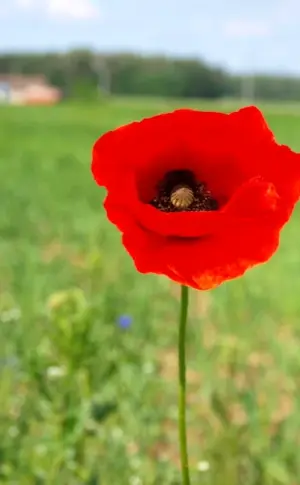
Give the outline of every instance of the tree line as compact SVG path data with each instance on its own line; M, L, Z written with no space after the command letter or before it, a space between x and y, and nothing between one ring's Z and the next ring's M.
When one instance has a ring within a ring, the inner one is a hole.
M193 98L254 97L258 99L281 100L300 100L300 78L265 75L257 75L253 77L235 76L221 68L198 59L181 59L165 57L153 57L130 54L97 54L87 50L79 50L66 53L26 54L0 54L0 74L44 74L52 84L62 89L66 96L74 97L93 98L98 92L125 95L146 95Z

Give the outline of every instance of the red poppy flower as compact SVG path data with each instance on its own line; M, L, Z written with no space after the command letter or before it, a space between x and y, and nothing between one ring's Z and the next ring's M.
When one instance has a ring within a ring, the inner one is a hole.
M286 146L277 144L260 111L254 107L246 107L230 114L183 109L135 122L106 133L95 143L93 151L92 172L97 183L106 188L108 193L104 204L109 220L117 226L123 235L123 244L133 259L138 272L164 274L179 283L199 289L209 289L217 286L226 280L240 276L249 268L268 260L278 247L280 230L289 219L300 194L300 154L296 154Z

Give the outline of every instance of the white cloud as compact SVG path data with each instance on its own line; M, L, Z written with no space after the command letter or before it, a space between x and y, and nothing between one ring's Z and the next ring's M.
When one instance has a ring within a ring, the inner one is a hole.
M41 6L43 8L45 2L42 0L42 2L39 2L39 0L15 0L15 6L17 9L28 10L40 10Z
M38 11L43 13L52 18L61 19L89 20L98 17L100 12L97 6L90 0L16 0L16 6L19 8L32 11Z
M299 21L300 7L299 0L279 0L278 4L277 4L275 10L274 8L273 13L274 21L279 25L291 25L295 24L299 25Z
M57 17L71 18L78 19L91 19L96 17L100 14L97 8L90 0L48 0L47 10L50 15Z
M25 9L33 7L35 7L35 4L38 3L34 0L16 0L16 4L17 6Z
M237 20L232 20L225 23L224 28L224 32L227 37L242 38L267 37L271 32L270 26L267 22L259 21L252 21L241 19L235 19Z

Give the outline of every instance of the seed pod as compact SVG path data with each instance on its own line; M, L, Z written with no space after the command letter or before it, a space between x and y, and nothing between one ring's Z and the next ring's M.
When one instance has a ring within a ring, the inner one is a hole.
M194 199L194 195L193 191L189 186L183 185L178 185L173 188L173 189L170 196L170 200L172 204L175 208L183 210L188 208L193 203Z

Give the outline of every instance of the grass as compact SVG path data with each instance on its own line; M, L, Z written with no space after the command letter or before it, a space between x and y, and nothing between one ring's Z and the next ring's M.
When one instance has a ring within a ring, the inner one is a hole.
M177 437L177 335L178 287L162 277L138 275L121 245L119 234L107 221L101 205L104 194L92 180L90 172L91 145L101 133L120 124L181 105L180 101L122 99L95 105L63 105L51 108L27 107L0 107L0 397L0 484L23 485L180 485ZM300 351L299 209L284 230L279 251L269 263L251 271L242 279L231 282L209 293L192 292L188 339L188 425L193 485L298 485L300 481ZM262 108L279 141L300 150L300 107L266 106ZM116 322L124 314L132 315L133 323L129 329L120 329ZM191 101L190 105L213 110L216 105ZM221 109L231 109L228 103Z

